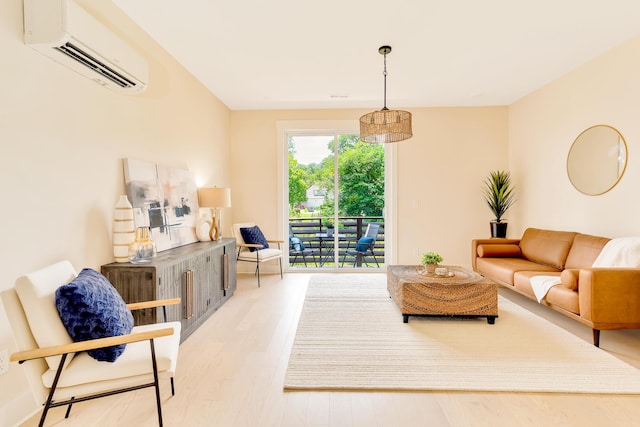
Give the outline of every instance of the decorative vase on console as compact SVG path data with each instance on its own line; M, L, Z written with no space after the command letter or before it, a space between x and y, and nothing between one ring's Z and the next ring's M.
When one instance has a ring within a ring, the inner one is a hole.
M126 195L121 195L115 206L114 213L113 238L113 251L116 262L129 262L129 244L135 240L135 230L133 208Z
M210 213L201 213L199 218L196 224L196 235L199 241L204 242L211 241L210 235L210 231L213 219Z
M136 230L136 238L129 246L129 256L128 260L133 264L143 264L150 263L157 253L156 244L150 237L150 231L149 227L138 227Z

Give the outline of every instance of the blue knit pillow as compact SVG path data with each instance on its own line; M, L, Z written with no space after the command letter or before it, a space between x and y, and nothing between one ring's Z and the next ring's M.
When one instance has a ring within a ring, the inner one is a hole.
M358 241L356 245L356 251L363 252L367 251L373 241L373 238L369 237L363 237L358 240Z
M74 342L130 334L134 323L133 317L119 293L103 275L92 269L84 268L73 281L58 288L55 293L55 303L62 322ZM113 362L123 353L126 344L87 351L89 355L95 359L101 361Z
M245 243L248 244L260 244L265 247L259 249L255 248L249 248L251 252L258 250L263 249L269 248L269 245L265 237L262 232L258 226L251 227L246 227L240 228L240 232Z

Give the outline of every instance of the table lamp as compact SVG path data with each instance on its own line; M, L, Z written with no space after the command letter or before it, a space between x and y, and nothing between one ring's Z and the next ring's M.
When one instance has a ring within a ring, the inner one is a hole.
M221 208L231 207L230 188L222 188L214 187L212 188L202 188L198 189L198 198L200 207L212 209L212 221L209 236L211 240L218 240L221 236Z

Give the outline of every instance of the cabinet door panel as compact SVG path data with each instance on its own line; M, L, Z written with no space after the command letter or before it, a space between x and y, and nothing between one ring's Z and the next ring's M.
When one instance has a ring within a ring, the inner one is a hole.
M103 266L101 272L112 284L120 294L125 302L129 303L149 301L155 300L159 298L156 292L155 268L111 268L108 266ZM133 311L134 321L135 325L139 325L152 324L157 322L156 309L150 308L149 309L137 310Z

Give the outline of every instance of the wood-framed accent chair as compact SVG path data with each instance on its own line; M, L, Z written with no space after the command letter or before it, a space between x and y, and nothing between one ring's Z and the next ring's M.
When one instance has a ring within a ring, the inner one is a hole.
M238 249L236 261L249 262L256 263L256 273L258 281L258 287L260 287L260 264L266 262L278 259L280 267L280 275L283 279L283 271L282 264L283 252L281 248L282 240L278 240L268 239L263 236L261 230L258 234L258 239L254 240L255 242L260 241L263 243L256 243L246 242L241 229L259 229L255 223L237 223L232 225L232 232L233 236L236 240L236 245ZM272 247L268 244L277 244L277 248Z
M378 223L369 223L366 230L365 235L358 240L354 248L349 248L350 242L349 242L344 254L341 266L343 266L347 256L354 256L354 262L353 267L356 267L358 259L364 259L368 255L372 256L378 268L380 267L374 252L376 241L380 226Z
M69 261L63 261L18 278L15 287L1 292L0 296L15 339L18 351L11 354L10 360L22 365L35 399L44 406L39 425L43 425L50 407L68 406L64 418L68 417L73 403L150 387L155 389L157 411L159 426L163 424L160 394L160 378L170 378L172 395L175 395L174 381L180 340L181 322L169 322L134 327L129 334L77 342L73 342L66 330L56 308L55 291L75 278L77 274ZM99 361L90 356L87 351L108 347L126 343L123 353L113 362ZM128 310L158 307L181 303L179 298L129 304Z

